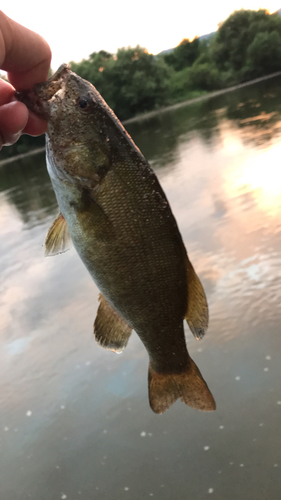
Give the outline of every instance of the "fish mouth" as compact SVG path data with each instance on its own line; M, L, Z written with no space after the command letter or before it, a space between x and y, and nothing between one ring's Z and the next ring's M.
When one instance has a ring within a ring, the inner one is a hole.
M49 116L49 103L58 91L64 88L69 75L71 71L70 67L66 64L62 64L54 74L46 81L41 83L35 84L32 89L26 90L19 92L15 91L15 95L16 99L24 103L29 109L47 120Z

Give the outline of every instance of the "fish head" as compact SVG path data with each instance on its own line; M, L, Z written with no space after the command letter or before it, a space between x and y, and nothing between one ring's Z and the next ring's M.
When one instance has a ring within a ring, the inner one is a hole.
M24 103L33 112L47 120L48 126L47 134L48 154L51 158L54 172L61 178L90 187L94 186L110 168L111 160L111 146L108 134L112 112L94 86L89 82L83 79L73 72L68 65L63 64L49 80L35 85L32 89L16 93L17 99Z

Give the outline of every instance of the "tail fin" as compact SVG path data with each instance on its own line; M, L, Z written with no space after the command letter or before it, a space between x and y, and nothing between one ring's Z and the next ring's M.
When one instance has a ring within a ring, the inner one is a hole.
M159 414L164 413L179 397L186 404L196 409L204 411L212 411L216 409L216 404L212 395L198 368L190 357L190 364L187 370L179 374L165 374L157 373L149 364L148 384L149 382L149 400L151 408L155 413Z

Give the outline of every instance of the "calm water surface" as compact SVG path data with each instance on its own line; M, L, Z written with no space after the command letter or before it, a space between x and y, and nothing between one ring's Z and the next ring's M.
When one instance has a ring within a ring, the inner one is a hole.
M281 500L281 388L280 365L281 343L281 79L272 80L130 125L128 131L156 170L176 217L190 257L205 287L210 307L210 327L204 340L198 343L186 328L188 349L204 375L217 401L217 411L209 414L193 410L179 401L162 416L155 415L149 408L147 390L148 356L138 337L133 333L126 351L120 356L102 349L93 341L92 328L97 309L98 290L80 261L74 249L58 257L44 258L42 245L45 233L59 210L46 172L44 156L38 156L0 168L0 268L0 500L140 500L152 498L163 500L206 499Z

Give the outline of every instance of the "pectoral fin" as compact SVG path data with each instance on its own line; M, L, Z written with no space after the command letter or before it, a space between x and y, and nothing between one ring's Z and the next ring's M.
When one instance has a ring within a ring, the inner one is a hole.
M115 238L114 228L109 218L105 212L103 207L95 200L91 192L84 189L82 193L80 204L77 208L77 212L80 224L86 232L90 226L94 234L95 240L101 242L108 242Z
M101 293L98 298L100 303L94 325L94 333L95 339L102 347L119 353L123 351L127 344L132 331L132 329L124 320L108 303Z
M63 215L60 213L54 221L49 229L45 239L45 256L52 256L66 251L70 248L71 244L71 239L67 223Z
M185 317L189 327L196 339L201 339L204 335L208 327L208 306L205 294L203 287L190 262L187 257L187 273L188 295L188 302L187 311Z

